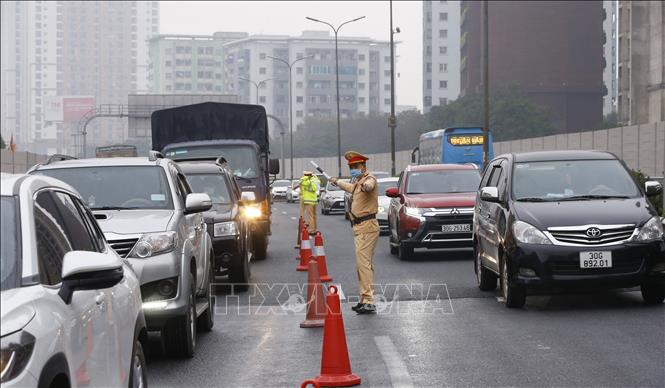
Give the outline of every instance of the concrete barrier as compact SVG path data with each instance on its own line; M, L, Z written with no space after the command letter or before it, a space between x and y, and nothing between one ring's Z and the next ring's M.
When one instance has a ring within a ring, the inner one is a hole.
M8 150L0 150L0 172L21 174L19 173L24 173L33 166L46 160L48 156L25 152L12 152Z

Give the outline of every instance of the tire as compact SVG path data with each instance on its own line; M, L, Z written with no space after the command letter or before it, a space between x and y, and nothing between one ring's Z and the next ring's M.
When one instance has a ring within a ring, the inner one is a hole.
M210 332L214 325L214 309L215 271L211 264L210 269L208 284L206 296L209 305L207 309L197 319L197 330L204 332ZM211 258L213 257L211 252Z
M194 277L190 274L190 279L191 289L189 295L189 304L185 316L175 318L168 323L164 329L164 343L167 353L173 356L191 358L194 354L196 346L196 316L195 293Z
M390 253L393 255L397 255L398 253L398 247L394 246L395 245L390 244Z
M398 258L402 261L407 261L413 258L414 250L414 249L410 247L406 247L403 243L399 243L397 250Z
M241 292L247 291L249 287L249 283L251 276L250 264L249 259L249 246L248 241L245 245L244 252L242 252L242 258L243 256L242 264L232 267L229 272L229 279L232 284L234 284L233 289Z
M389 226L389 232L388 230L389 238L389 244L390 254L395 255L399 254L398 253L398 247L394 245L393 246L392 228L391 230Z
M506 259L502 257L501 264L501 289L504 300L505 306L509 308L519 308L523 307L526 301L526 290L522 287L511 285L510 275Z
M649 282L645 282L640 286L642 296L645 303L650 304L662 304L665 299L665 285L656 283Z
M129 388L144 388L148 386L147 379L147 365L143 348L141 342L137 339L135 341L134 348L132 352L132 356L130 368Z
M253 240L254 246L254 258L257 260L265 260L267 256L267 244L268 246L267 236L263 235L259 235Z
M498 277L493 273L482 266L480 257L477 246L474 246L474 261L476 277L477 283L480 290L485 291L492 291L496 290Z

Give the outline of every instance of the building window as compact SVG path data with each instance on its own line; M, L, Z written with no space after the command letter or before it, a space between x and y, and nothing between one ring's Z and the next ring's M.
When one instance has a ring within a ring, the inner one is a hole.
M172 77L172 73L165 73L165 78L167 79L171 79Z
M259 58L261 60L265 60L266 58L266 53L260 53Z
M359 54L358 56L358 60L361 61L365 61L365 55L363 54Z
M427 80L426 83L426 88L429 90L433 89L432 88L432 82L431 80Z
M298 81L296 84L296 88L301 89L303 88L303 83L302 81Z
M259 98L259 102L261 103L265 103L266 101L266 97L264 96L260 96Z
M296 98L296 102L299 103L303 103L304 99L303 96L297 96Z
M432 65L429 61L426 65L426 71L427 73L431 73L432 69Z
M296 73L299 74L303 74L303 68L301 67L297 67L296 69Z
M384 76L389 77L391 73L390 70L385 70L384 72Z
M447 89L448 85L447 81L446 80L443 80L439 81L439 88L443 89Z
M359 96L358 101L360 104L364 104L365 103L365 99L364 97L360 97Z
M358 85L358 89L363 90L365 89L365 83L363 83L359 82Z
M444 64L441 64L440 62L439 67L439 72L444 72Z
M389 91L391 90L390 85L391 84L384 84L384 91Z
M446 98L439 98L439 106L440 104L442 106L447 105L448 99Z
M439 53L443 55L447 55L447 46L440 46L439 49Z
M296 117L303 117L303 111L301 110L297 110L296 113Z
M446 12L443 12L439 13L439 20L442 21L447 21L448 19L448 13Z
M265 67L261 67L260 69L259 67L259 74L266 74L266 69Z
M448 30L446 29L442 29L444 30L439 30L439 38L447 38L448 36Z
M384 59L384 63L390 63L390 56L385 56Z
M358 75L365 75L365 69L360 68L359 70L358 68Z
M384 98L384 104L386 105L390 105L391 101L390 98L386 98L385 100Z

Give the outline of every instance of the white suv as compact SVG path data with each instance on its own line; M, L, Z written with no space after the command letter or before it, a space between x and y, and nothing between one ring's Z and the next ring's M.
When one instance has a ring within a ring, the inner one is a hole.
M0 217L1 344L0 381L3 387L33 386L46 387L93 386L146 386L146 366L142 344L147 338L138 279L130 265L109 246L90 211L73 188L53 178L2 174L0 181Z

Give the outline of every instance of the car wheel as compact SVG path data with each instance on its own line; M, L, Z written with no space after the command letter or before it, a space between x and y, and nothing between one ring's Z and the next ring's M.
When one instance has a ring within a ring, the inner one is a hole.
M233 289L241 292L247 291L249 287L249 283L251 275L250 271L249 252L249 246L250 245L246 244L243 254L243 260L242 264L235 266L230 269L229 275L229 279L232 284L234 284Z
M641 293L644 301L648 304L661 304L665 299L665 285L652 282L646 282L641 285Z
M254 256L256 260L262 260L266 259L267 255L268 236L263 235L258 235L254 240Z
M164 341L165 347L168 353L175 356L185 357L189 358L193 356L196 345L196 322L195 289L194 278L190 273L190 284L192 285L189 296L187 311L185 316L176 318L170 321L164 329Z
M204 332L208 332L211 331L214 325L214 307L215 273L214 269L211 264L210 269L209 278L206 296L208 303L208 309L204 311L202 315L198 317L197 322L197 329ZM214 257L211 252L211 258Z
M142 346L141 342L137 339L135 342L132 354L131 364L130 369L129 388L144 388L148 386L147 381L147 368L145 356Z
M482 266L480 254L476 243L474 249L474 257L476 278L479 289L483 291L492 291L496 289L498 279L496 275Z
M411 259L414 253L414 249L410 247L406 247L403 243L399 243L398 248L398 258L402 261L407 261Z
M519 286L511 285L511 283L507 261L505 258L501 260L501 289L506 307L513 308L519 308L523 307L526 301L526 293L524 288Z

